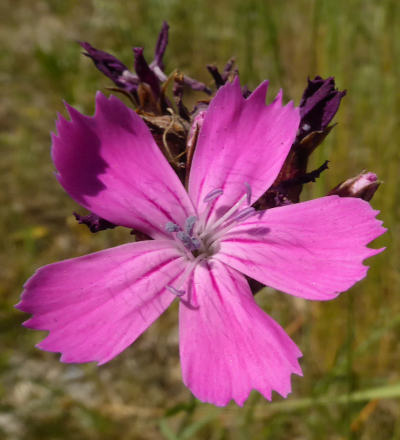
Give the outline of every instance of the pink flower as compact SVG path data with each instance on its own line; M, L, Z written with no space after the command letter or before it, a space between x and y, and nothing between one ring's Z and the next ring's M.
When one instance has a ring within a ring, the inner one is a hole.
M193 160L187 192L157 146L146 126L139 116L114 97L107 98L99 93L95 115L89 118L68 106L71 122L61 117L57 123L58 135L53 136L52 155L61 185L81 205L110 222L140 231L150 236L152 240L131 243L43 267L27 282L18 308L34 316L24 323L29 328L49 331L49 335L38 345L41 349L62 353L62 362L107 362L131 344L176 298L180 298L179 314L180 350L183 380L198 399L218 405L226 405L232 398L241 406L253 388L270 400L272 389L285 396L291 391L290 374L302 374L298 361L301 353L281 327L256 305L244 275L289 294L313 300L331 300L365 276L368 268L362 264L363 260L382 251L367 248L366 244L384 232L374 210L364 200L334 196L257 212L251 206L273 183L295 138L299 122L299 111L290 104L282 106L280 93L272 104L265 106L267 82L262 83L246 100L242 97L239 80L220 88L210 105L201 128Z

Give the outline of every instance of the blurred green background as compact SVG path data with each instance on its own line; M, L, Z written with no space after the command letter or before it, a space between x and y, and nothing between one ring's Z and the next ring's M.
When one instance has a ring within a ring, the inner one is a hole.
M400 3L396 0L191 0L86 0L2 0L0 4L0 145L0 225L1 229L0 302L0 438L7 439L294 439L400 439L400 353L398 341L400 333L399 269L400 167L399 126L400 94ZM41 265L102 249L132 239L127 231L117 229L93 235L73 220L72 210L81 211L56 183L49 154L49 132L53 130L57 111L63 112L63 98L82 111L92 113L95 91L112 85L81 53L77 40L85 40L120 57L128 66L132 66L132 45L143 45L149 61L163 19L170 23L170 42L165 59L167 73L176 68L193 77L211 83L204 65L213 61L221 67L234 54L243 80L253 89L262 79L270 78L272 93L283 87L286 97L298 104L308 76L335 76L339 88L349 90L335 119L338 125L315 154L311 166L330 159L330 170L303 193L305 199L322 195L341 181L365 169L375 171L384 182L371 202L390 231L376 241L376 246L388 246L385 252L371 260L368 278L333 302L314 303L267 291L257 296L259 303L287 330L302 350L304 378L293 377L293 392L286 401L275 394L272 404L253 392L243 409L232 404L222 410L196 401L181 382L178 352L176 304L129 349L105 366L60 364L57 355L39 351L33 347L44 335L19 326L26 316L14 309L24 281Z

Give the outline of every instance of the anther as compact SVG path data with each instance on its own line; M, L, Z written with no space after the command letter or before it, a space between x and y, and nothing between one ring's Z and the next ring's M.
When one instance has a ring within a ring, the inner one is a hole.
M231 219L236 222L244 220L250 217L256 212L254 208L252 207L247 207L241 211L234 217Z
M205 256L199 255L201 256L197 256L194 260L187 264L187 265L184 271L180 280L179 286L180 287L176 288L170 285L166 285L166 289L173 294L179 297L183 296L186 292L184 289L184 287L191 276L196 266L204 257Z
M177 289L172 286L166 285L165 288L170 292L175 295L179 297L184 295L186 291Z
M206 225L208 217L213 205L209 202L212 202L217 198L223 194L223 190L220 188L216 188L208 193L204 198L202 202L207 203L207 207L206 208L201 214L199 221L199 225L200 229L204 229Z
M177 232L181 230L181 229L178 225L170 221L166 223L165 228L166 231L171 233L173 232Z
M211 226L210 230L207 231L207 233L214 230L214 231L218 228L226 221L230 219L231 219L232 215L236 213L237 211L247 198L247 194L246 194L240 198L238 202L234 205L222 216L214 223Z
M221 236L222 233L225 233L231 229L238 221L242 221L253 215L255 211L255 209L251 207L251 201L252 193L250 185L245 182L244 185L246 191L238 201L220 217L201 232L199 238L203 240L207 243L209 243L211 238L213 241ZM246 201L249 206L240 211L239 210Z
M248 205L251 205L251 200L252 192L251 187L246 181L244 184L246 188L247 201Z
M207 194L203 200L204 203L208 203L214 200L218 197L223 194L223 190L220 188L218 188L211 191Z
M188 250L193 251L197 250L200 248L201 244L199 240L194 237L191 237L190 235L183 231L179 231L177 234L177 238L181 241Z
M190 236L192 236L194 226L197 220L197 217L195 216L191 216L187 218L185 222L185 226L184 229L186 233Z

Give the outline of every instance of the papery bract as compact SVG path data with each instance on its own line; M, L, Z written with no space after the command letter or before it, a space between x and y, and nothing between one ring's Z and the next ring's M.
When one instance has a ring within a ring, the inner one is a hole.
M87 117L68 106L70 122L61 117L57 124L58 134L53 136L52 154L59 182L78 203L109 222L139 230L153 239L132 243L43 267L26 284L19 308L34 316L24 324L33 329L48 330L50 335L38 345L43 349L62 353L62 362L107 362L133 342L178 296L180 300L180 347L183 381L200 400L225 406L232 398L241 406L253 388L270 400L273 389L285 397L291 390L290 377L292 373L302 375L298 359L302 354L279 325L255 304L244 274L290 294L310 299L326 300L333 298L365 276L367 269L361 261L379 251L365 246L384 231L367 201L332 196L264 211L255 211L252 205L274 181L296 136L300 119L299 112L292 104L282 105L281 94L269 105L265 105L267 82L263 83L245 100L237 79L220 88L204 116L193 158L187 192L157 146L142 119L119 100L98 94L95 116Z

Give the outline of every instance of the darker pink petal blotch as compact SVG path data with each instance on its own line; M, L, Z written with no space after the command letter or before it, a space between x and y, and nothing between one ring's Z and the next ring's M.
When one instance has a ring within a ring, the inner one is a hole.
M368 248L367 244L384 232L374 210L362 199L332 196L257 212L251 207L276 179L298 131L300 116L293 104L282 105L280 94L270 105L264 105L268 85L265 81L246 99L242 96L239 79L222 86L210 104L202 122L192 163L187 192L161 152L143 120L116 98L97 94L95 115L89 118L69 107L70 121L61 118L57 124L58 135L53 137L52 154L59 182L71 197L95 215L112 225L120 225L140 231L152 239L127 244L43 267L28 280L18 308L34 316L24 323L29 328L49 331L48 335L39 345L41 349L61 353L63 362L108 362L136 340L177 297L180 301L179 316L180 348L183 381L199 400L223 406L233 399L241 406L254 388L269 400L273 390L286 397L291 390L291 374L302 375L298 360L302 353L281 327L256 304L245 276L292 295L313 300L330 300L367 275L363 260L381 251Z

